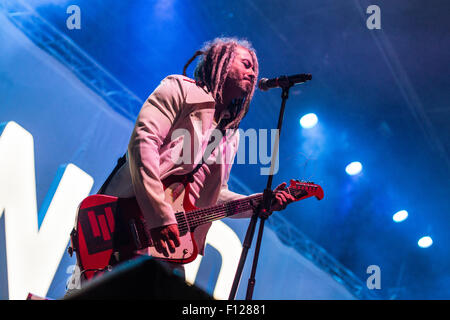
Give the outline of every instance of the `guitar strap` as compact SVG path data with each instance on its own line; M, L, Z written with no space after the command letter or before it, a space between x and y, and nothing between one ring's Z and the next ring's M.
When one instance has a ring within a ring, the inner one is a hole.
M125 164L126 160L126 152L124 155L117 160L117 164L103 184L97 193L98 194L104 194L104 193L106 189L113 177L120 168Z
M119 169L126 163L126 152L124 155L117 160L117 164L103 184L97 193L98 194L104 194L106 189L114 176ZM203 158L202 156L202 160L194 169L194 170L184 176L185 181L190 182L194 182L193 178L194 174L198 171L203 164L204 162Z

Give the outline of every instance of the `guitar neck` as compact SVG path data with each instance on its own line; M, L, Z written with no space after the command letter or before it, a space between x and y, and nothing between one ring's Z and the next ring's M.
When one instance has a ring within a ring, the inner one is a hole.
M196 227L210 222L239 214L248 211L252 211L260 205L263 199L263 194L259 193L254 195L235 200L220 204L183 213L183 212L176 213L176 217L180 232L184 233L188 231L192 232ZM303 182L291 180L291 185L285 189L294 199L295 202L309 197L314 196L320 201L324 195L321 187L311 182Z
M262 194L256 194L251 196L216 205L209 207L191 211L185 213L186 218L191 231L192 231L199 226L213 221L218 220L251 210L256 206L260 204L262 200Z

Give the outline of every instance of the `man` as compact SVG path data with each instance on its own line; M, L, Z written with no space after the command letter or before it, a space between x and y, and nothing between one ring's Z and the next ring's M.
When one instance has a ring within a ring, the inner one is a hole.
M198 207L204 207L240 198L245 196L230 191L227 184L233 159L238 149L239 136L237 128L247 112L254 92L258 74L258 63L255 52L249 42L231 38L219 38L206 44L200 52L201 58L194 72L195 80L179 75L167 76L148 98L138 116L129 142L126 160L104 190L105 194L121 197L135 197L143 214L156 250L167 256L179 245L179 232L173 209L165 199L164 181L171 177L190 177L189 200ZM295 199L283 190L286 184L282 183L276 190L272 211L285 209L286 204ZM206 235L211 223L195 228L194 235L200 254L204 253ZM205 153L214 130L219 130L223 134L211 153ZM254 213L250 211L242 214L237 217L249 217ZM177 136L173 133L184 130L185 135ZM216 161L225 157L227 161Z

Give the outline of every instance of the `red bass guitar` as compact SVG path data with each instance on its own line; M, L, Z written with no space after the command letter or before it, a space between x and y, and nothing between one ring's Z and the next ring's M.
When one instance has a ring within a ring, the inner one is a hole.
M143 252L155 258L174 263L188 263L194 260L198 254L198 249L192 234L195 228L203 224L235 215L250 210L254 210L262 201L262 194L255 195L204 208L196 208L189 200L189 183L174 182L165 188L165 198L172 206L174 210L180 235L180 246L167 257L157 252L153 245L141 211L135 198L121 198L105 195L93 195L84 199L79 206L76 218L75 226L71 234L71 243L68 251L71 256L75 252L82 277L87 280L110 269L118 263L132 258ZM321 201L324 195L322 188L314 183L291 180L289 185L286 189L297 201L314 196Z

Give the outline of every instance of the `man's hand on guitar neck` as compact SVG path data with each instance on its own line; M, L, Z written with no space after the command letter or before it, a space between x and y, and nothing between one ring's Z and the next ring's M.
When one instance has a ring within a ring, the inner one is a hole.
M179 232L177 224L172 224L170 225L154 228L150 230L150 235L152 239L156 251L163 254L167 257L169 256L169 251L174 254L176 246L177 247L180 245Z
M271 211L280 211L285 209L289 203L290 203L296 200L289 192L285 191L285 186L286 188L287 183L284 182L279 185L273 190L274 198L272 202L271 209Z

